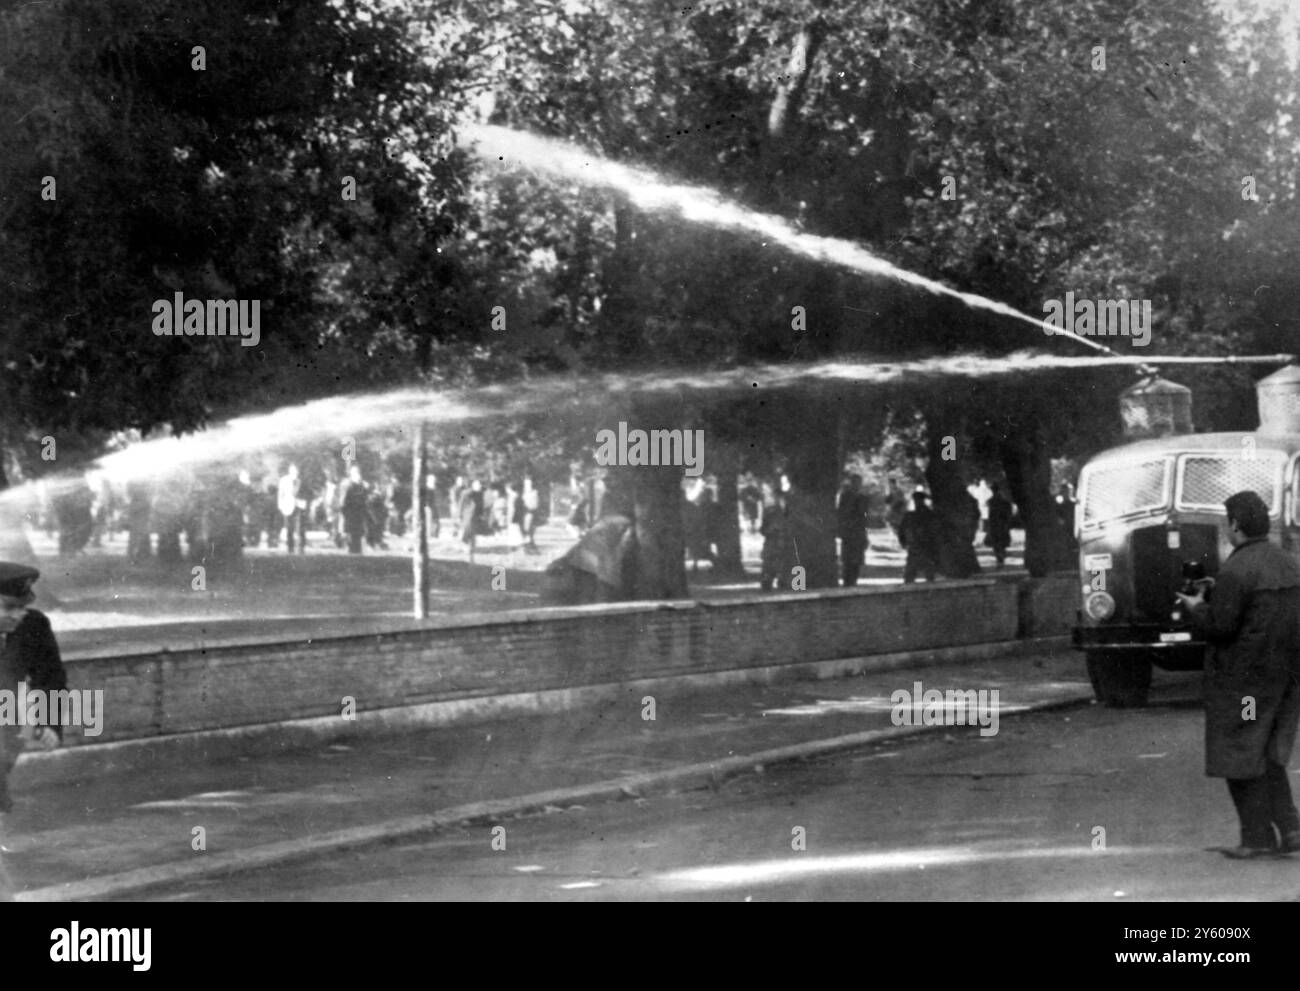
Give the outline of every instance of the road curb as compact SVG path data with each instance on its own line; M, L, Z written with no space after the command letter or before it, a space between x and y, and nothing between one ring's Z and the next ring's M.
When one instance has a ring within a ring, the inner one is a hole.
M16 893L19 902L62 902L114 897L168 884L287 864L324 854L414 838L454 826L518 816L566 805L606 802L695 787L715 787L728 778L749 771L856 748L886 740L955 729L950 726L901 726L822 739L566 788L456 806L426 815L409 816L361 827L357 827L225 853L197 854L193 861L176 862ZM1018 708L1003 718L1091 703L1091 691L1079 691Z

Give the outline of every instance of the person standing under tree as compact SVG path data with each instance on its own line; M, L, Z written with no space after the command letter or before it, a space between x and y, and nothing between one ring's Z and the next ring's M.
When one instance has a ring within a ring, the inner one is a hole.
M779 486L774 490L771 504L764 507L761 533L764 539L761 552L761 577L760 586L763 591L788 590L792 587L792 572L797 563L797 549L794 542L793 524L789 505L790 493L788 484Z
M991 487L992 491L987 506L988 514L984 544L992 550L999 568L1004 565L1011 538L1011 525L1013 513L1012 503L1002 494L1000 483L994 483Z
M538 554L539 550L535 542L535 535L539 520L540 495L530 475L524 475L522 486L521 499L524 511L523 528L523 537L525 541L525 552L531 554Z
M760 514L763 497L761 489L751 479L739 490L738 495L742 508L743 514L751 534L758 533Z
M506 537L507 554L513 567L516 553L523 544L523 529L525 513L521 497L513 482L507 481L504 485L504 493L502 500L504 505L503 516L506 521L503 531Z
M861 489L862 479L859 474L851 474L840 493L837 509L837 522L841 556L843 586L850 587L855 586L864 563L867 544L867 521L868 499Z
M460 504L457 508L460 540L466 545L468 561L473 564L476 540L482 529L483 523L484 505L481 481L474 479L462 494Z
M435 540L439 538L441 533L441 521L439 488L436 474L430 472L425 475L425 503L426 525L428 537Z
M900 531L902 521L907 512L907 502L896 479L890 478L889 483L889 489L885 499L886 505L885 521L897 537Z
M279 479L277 495L277 507L284 524L287 552L292 555L295 549L295 535L299 553L305 553L306 511L307 502L304 497L298 466L292 463L287 466L286 474Z
M342 521L348 544L348 554L362 554L362 541L366 534L369 512L367 487L363 480L359 466L354 463L349 466L347 479L342 485L339 498Z
M921 490L913 494L913 510L905 514L899 526L899 542L907 551L903 580L905 584L915 582L918 573L923 574L928 582L935 581L939 558L940 542L938 518L929 505L927 494Z

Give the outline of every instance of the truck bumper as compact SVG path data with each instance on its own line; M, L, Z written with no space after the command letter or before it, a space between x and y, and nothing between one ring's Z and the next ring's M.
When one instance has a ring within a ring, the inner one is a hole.
M1157 624L1127 624L1112 626L1077 626L1073 628L1072 639L1074 648L1082 651L1103 650L1125 653L1132 652L1135 657L1144 656L1156 666L1166 670L1198 670L1203 668L1206 644L1189 629Z

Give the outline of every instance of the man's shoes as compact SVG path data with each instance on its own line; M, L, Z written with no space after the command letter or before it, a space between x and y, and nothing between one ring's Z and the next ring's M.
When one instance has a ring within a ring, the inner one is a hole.
M1264 859L1276 859L1279 855L1278 851L1271 847L1238 846L1236 847L1221 847L1212 849L1223 854L1227 858L1237 860Z
M1280 851L1285 854L1300 852L1300 828L1283 835L1280 848Z

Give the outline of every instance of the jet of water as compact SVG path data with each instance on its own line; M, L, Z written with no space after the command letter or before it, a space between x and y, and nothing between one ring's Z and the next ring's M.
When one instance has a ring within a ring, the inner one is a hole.
M646 212L674 213L693 223L758 235L802 257L850 269L861 274L891 279L936 295L954 298L969 306L1023 322L1049 334L1068 336L1103 354L1116 355L1113 350L1087 338L1072 334L998 301L973 293L961 291L894 265L850 241L802 232L782 217L750 210L705 187L668 183L651 170L614 163L572 144L498 126L471 124L463 131L475 144L476 152L489 163L548 172L597 187L616 189Z
M492 417L614 409L629 395L696 395L705 400L761 390L802 388L834 382L874 385L949 378L988 378L1057 369L1112 368L1168 363L1209 363L1225 359L1152 357L1143 359L1101 356L1071 357L1024 351L1004 356L956 355L904 361L877 361L865 358L744 367L721 370L662 370L577 377L557 375L448 393L416 388L330 397L285 407L267 413L242 416L191 435L146 440L101 457L94 467L119 483L133 480L156 481L211 468L235 472L239 463L268 452L289 453L306 445L321 444L340 450L345 439L383 431L400 431L421 421L435 425L468 422ZM79 484L80 474L48 476L42 481L51 496ZM20 505L32 495L29 485L0 492L0 504ZM1286 363L1289 355L1235 360Z

